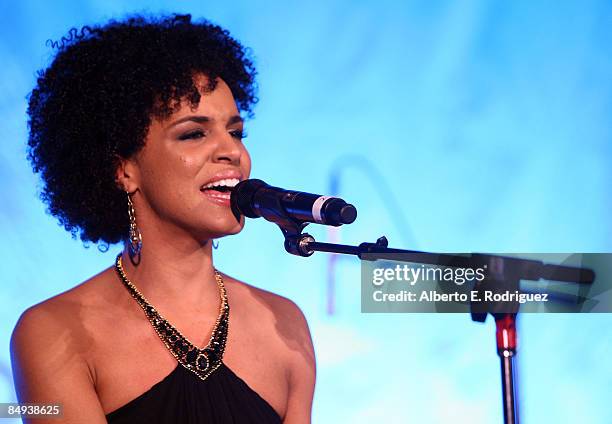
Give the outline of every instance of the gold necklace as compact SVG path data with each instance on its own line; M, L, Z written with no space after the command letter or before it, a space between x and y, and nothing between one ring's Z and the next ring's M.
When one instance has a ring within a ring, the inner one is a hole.
M161 340L180 364L197 375L200 379L204 380L221 365L227 339L229 319L229 305L226 291L220 274L215 268L215 277L220 293L221 304L219 313L208 344L201 349L194 345L163 317L146 299L127 277L123 268L121 254L116 257L115 268L121 280L131 295L139 304Z

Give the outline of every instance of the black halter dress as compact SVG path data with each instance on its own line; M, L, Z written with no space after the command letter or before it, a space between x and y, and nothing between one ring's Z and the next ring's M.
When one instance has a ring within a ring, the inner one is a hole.
M157 312L125 275L119 255L116 262L117 273L128 290L140 305L163 343L177 360L179 364L171 373L144 393L106 416L107 422L113 424L238 424L246 423L269 424L281 423L281 419L273 407L253 390L222 361L227 335L229 320L229 305L221 276L216 273L221 299L220 313L207 346L201 349L193 345L174 327Z
M281 419L273 408L223 363L203 381L180 364L164 379L140 396L106 416L108 423L117 424L153 424L160 423L177 424L256 423L260 424L281 423Z

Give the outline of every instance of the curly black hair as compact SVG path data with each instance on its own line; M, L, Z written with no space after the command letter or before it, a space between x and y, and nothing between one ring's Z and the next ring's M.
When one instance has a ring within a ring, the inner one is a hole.
M255 70L250 53L225 30L205 20L192 22L190 15L173 15L154 18L135 15L120 21L113 20L102 26L86 26L78 30L74 28L59 42L50 42L58 50L50 66L38 72L37 84L28 97L29 132L28 157L35 172L41 175L43 182L41 197L48 207L48 211L75 237L79 235L84 243L92 242L107 246L125 239L129 227L125 193L116 185L115 172L119 158L129 158L141 149L153 118L165 119L179 108L181 100L187 100L195 108L199 102L200 94L193 77L200 73L208 76L208 85L204 90L213 90L219 77L230 87L240 111L251 117L256 98Z

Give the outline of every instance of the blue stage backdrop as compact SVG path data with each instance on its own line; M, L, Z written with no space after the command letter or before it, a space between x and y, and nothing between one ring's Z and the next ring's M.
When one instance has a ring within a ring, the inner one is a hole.
M430 251L529 252L612 252L612 131L612 4L606 1L514 2L472 1L342 1L278 2L131 1L24 1L6 3L0 18L0 112L1 261L0 308L0 402L14 401L8 344L13 327L23 309L73 286L111 264L119 245L104 254L73 239L47 214L37 195L39 185L26 160L26 95L33 86L36 70L48 64L53 52L44 42L59 39L72 27L122 17L131 12L179 12L207 18L223 26L254 51L259 72L260 101L245 140L253 158L253 175L275 185L327 194L334 180L340 194L359 208L358 220L335 235L320 227L310 231L320 242L334 237L355 244L387 235L391 246ZM322 253L303 259L284 254L281 232L263 220L249 222L242 234L221 240L214 259L222 271L295 300L309 320L317 354L318 376L314 406L314 423L420 423L457 422L490 424L502 421L499 368L492 321L479 325L463 315L361 315L358 260L343 258L335 265L333 313L329 314L328 257ZM532 315L520 317L519 375L524 423L611 423L612 316L604 315Z

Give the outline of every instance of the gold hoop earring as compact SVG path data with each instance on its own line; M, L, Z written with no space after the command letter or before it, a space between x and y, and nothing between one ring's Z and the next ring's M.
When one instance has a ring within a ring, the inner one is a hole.
M129 223L130 226L129 231L128 249L131 257L140 255L142 247L142 237L139 229L136 223L135 210L129 192L126 192L127 196Z

